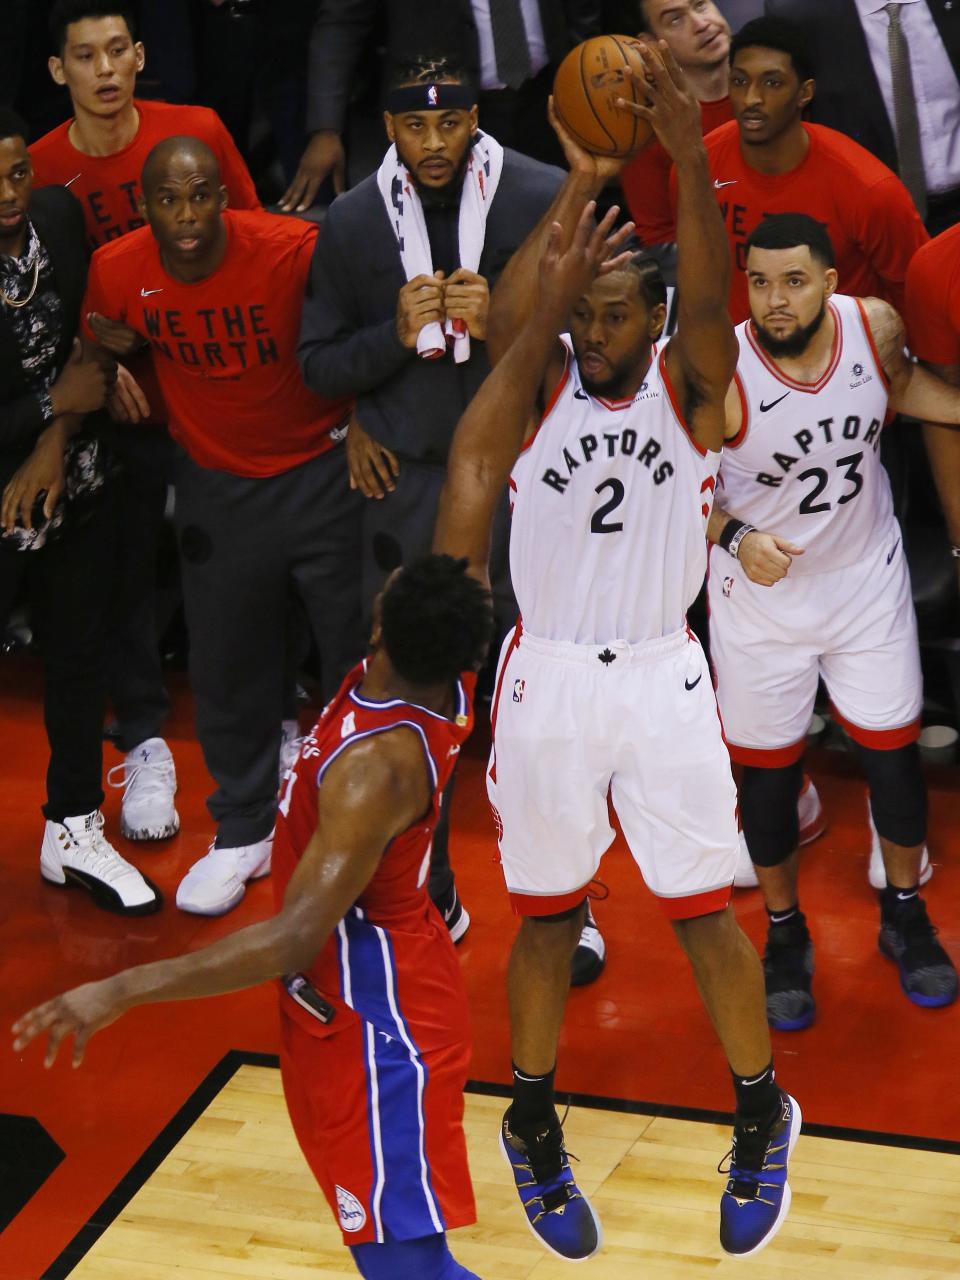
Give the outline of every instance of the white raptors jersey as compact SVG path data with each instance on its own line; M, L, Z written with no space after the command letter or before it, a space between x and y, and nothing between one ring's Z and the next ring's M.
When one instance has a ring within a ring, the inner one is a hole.
M718 501L736 517L802 546L806 554L794 559L789 574L798 576L840 568L862 560L890 530L894 511L888 478L879 458L880 437L888 406L888 383L878 358L861 302L852 296L835 295L828 304L837 326L830 364L816 384L803 384L788 378L758 344L749 320L737 328L741 352L737 370L745 422L737 437L724 446Z
M661 355L655 353L647 377L634 397L620 402L590 396L583 388L569 338L564 336L565 368L538 431L516 463L510 483L513 506L510 552L512 578L525 630L538 638L599 645L618 639L632 644L658 638L683 628L686 611L702 585L706 567L705 533L720 457L697 444L683 423Z

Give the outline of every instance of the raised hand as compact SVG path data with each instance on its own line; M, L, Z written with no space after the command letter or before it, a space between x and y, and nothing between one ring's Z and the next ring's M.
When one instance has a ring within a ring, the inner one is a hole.
M587 290L594 278L622 267L631 257L631 251L620 251L633 232L634 224L630 221L614 232L613 228L619 213L619 207L613 205L598 225L594 219L596 201L590 201L584 208L567 251L561 252L564 236L560 223L553 223L540 266L540 302L538 313L543 319L562 327L574 302Z
M585 148L573 137L560 120L555 110L553 95L548 98L547 110L548 119L561 144L570 170L596 179L599 185L604 185L619 174L627 162L627 158L619 158L596 155Z
M637 83L644 101L639 102L618 98L618 107L640 117L650 124L660 142L675 161L687 148L702 148L702 120L700 104L666 43L662 40L657 42L647 41L637 48L637 52L644 65L645 77L641 85L631 67L624 70L627 77Z

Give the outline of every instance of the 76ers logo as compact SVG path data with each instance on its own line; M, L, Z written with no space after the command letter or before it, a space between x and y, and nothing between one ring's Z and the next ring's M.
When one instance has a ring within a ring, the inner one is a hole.
M339 1218L342 1229L346 1232L356 1232L362 1230L367 1220L366 1212L358 1199L351 1193L340 1186L335 1184L335 1189Z

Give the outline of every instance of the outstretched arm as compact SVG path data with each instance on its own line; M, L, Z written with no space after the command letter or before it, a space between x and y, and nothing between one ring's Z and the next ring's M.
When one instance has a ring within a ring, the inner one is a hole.
M109 978L78 987L26 1013L14 1025L14 1049L20 1051L36 1036L49 1033L44 1065L52 1066L63 1038L74 1034L73 1066L79 1066L89 1037L139 1004L215 995L243 988L309 967L339 920L369 882L389 841L422 815L428 807L430 791L420 745L410 731L400 730L357 744L337 759L327 772L319 796L318 826L290 881L281 911L270 919L238 931L197 952L125 970ZM296 775L290 775L287 786L296 785Z
M490 536L494 512L523 443L538 391L570 308L597 274L617 268L624 259L617 252L631 230L629 226L607 237L617 214L612 208L597 227L593 224L594 203L590 203L582 210L571 243L564 250L565 231L558 222L553 225L540 263L537 303L509 349L478 390L458 424L451 447L433 542L434 551L468 558L472 572L486 581Z
M714 451L721 449L725 431L724 400L736 366L738 347L728 310L731 264L727 236L709 173L699 104L664 40L646 45L640 51L646 70L646 105L619 100L623 107L646 119L673 160L678 182L677 238L678 248L678 330L666 349L667 370L676 389L686 421L701 446Z
M549 119L563 148L570 172L543 217L521 246L512 256L500 276L492 296L487 321L487 351L492 364L500 360L533 311L537 301L540 264L553 227L558 223L565 229L560 251L568 247L581 214L588 203L595 200L607 182L617 175L625 161L595 156L581 147L558 121L551 97L548 103Z

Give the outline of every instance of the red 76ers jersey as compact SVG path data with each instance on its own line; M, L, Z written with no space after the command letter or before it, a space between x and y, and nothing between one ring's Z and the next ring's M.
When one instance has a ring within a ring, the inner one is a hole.
M475 675L466 673L457 683L455 717L449 720L423 707L399 700L371 701L358 693L364 672L363 663L351 672L304 742L297 763L285 778L273 847L273 878L276 903L280 905L294 868L317 828L317 794L329 766L354 743L403 726L419 736L432 786L431 802L425 815L390 842L371 880L307 972L315 987L338 1012L329 1026L317 1021L284 993L283 1011L315 1035L333 1034L356 1014L390 1035L396 1034L398 1008L408 1024L417 1026L420 1047L452 1040L449 993L462 990L459 967L446 926L426 893L431 847L443 791L453 771L462 744L472 731Z

